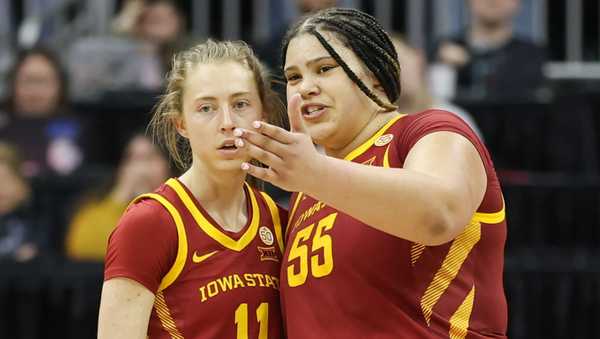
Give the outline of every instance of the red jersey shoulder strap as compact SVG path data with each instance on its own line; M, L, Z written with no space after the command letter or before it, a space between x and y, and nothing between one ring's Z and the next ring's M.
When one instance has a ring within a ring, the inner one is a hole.
M344 160L352 161L353 160L362 154L370 148L387 130L399 120L407 114L401 114L396 116L391 119L373 135L369 139L345 156Z
M165 276L162 279L157 292L160 292L168 287L175 281L182 271L186 261L188 250L187 236L185 230L182 218L175 206L164 197L156 193L149 193L147 194L143 194L135 198L130 204L131 205L143 199L153 199L160 203L169 213L172 217L175 223L178 236L178 245L176 258L172 266Z
M292 195L292 200L291 198L290 203L293 201L293 202L294 203L289 205L292 206L292 207L288 215L288 220L285 231L284 236L287 237L288 235L289 229L298 206L303 196L303 192L298 192L294 195Z
M268 207L271 214L272 219L273 223L273 227L275 231L275 235L280 249L283 254L284 251L284 243L282 229L281 221L279 213L279 209L273 200L268 194L264 192L260 192Z

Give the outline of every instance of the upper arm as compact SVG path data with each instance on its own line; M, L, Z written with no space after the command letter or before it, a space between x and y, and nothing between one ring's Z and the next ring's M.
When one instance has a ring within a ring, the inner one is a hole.
M439 196L448 203L450 214L450 223L456 233L467 225L481 203L487 187L487 177L482 158L473 144L466 138L458 133L443 131L437 131L424 136L410 149L404 163L404 168L434 177L440 184Z
M111 235L109 239L105 264L105 281L113 278L122 277L136 281L151 291L157 291L163 278L172 267L178 252L178 234L172 218L168 212L157 201L146 199L132 206L128 209Z
M154 301L154 294L142 285L130 279L124 278L114 278L104 282L102 291L98 324L98 339L108 338L113 339L123 338L132 339L145 339L147 336L148 325L151 312Z

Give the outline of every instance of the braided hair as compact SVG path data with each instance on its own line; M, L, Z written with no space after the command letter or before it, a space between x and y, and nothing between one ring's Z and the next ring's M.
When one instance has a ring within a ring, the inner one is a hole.
M338 8L329 8L303 18L289 29L284 39L282 50L282 65L285 65L286 55L290 41L295 37L303 33L309 33L316 37L331 56L342 68L348 76L360 89L366 95L379 106L388 111L397 109L396 103L399 98L401 89L400 78L400 67L396 50L390 38L381 25L371 16L356 9ZM323 31L332 32L347 47L352 50L374 75L382 86L389 102L383 100L364 84L322 35Z

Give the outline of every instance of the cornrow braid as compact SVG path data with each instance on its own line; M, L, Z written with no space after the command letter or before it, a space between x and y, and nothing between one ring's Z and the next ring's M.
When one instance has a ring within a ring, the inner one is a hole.
M395 106L384 102L373 93L357 76L341 58L339 55L332 47L322 36L319 32L315 31L313 33L329 53L340 65L350 78L351 80L355 82L358 86L367 96L381 107L391 110L397 109Z
M379 106L388 111L398 109L394 104L399 98L401 89L400 80L400 67L396 50L389 36L375 18L356 9L338 8L330 8L305 17L295 24L287 33L282 46L282 65L285 65L286 54L289 43L294 37L302 33L307 33L315 36L327 51L342 68L348 76L361 90L367 96ZM351 49L377 79L383 88L389 103L375 95L351 69L322 35L321 31L328 31L334 34L347 47Z
M325 18L322 20L328 23L342 31L346 28L353 34L367 44L373 48L378 49L382 56L386 58L393 64L398 64L397 55L395 57L391 55L389 51L387 51L383 48L377 44L378 35L371 32L367 30L361 30L361 27L355 27L355 22L345 19L340 19L341 23L330 18Z
M364 93L381 107L385 108L387 110L391 110L396 109L396 107L387 103L385 103L378 97L364 84L341 58L329 43L324 39L320 33L314 32L313 34L318 38L321 43L330 54L338 63L347 74L357 85ZM386 79L380 79L382 85L389 83L390 78L389 74L385 72L381 72L380 67L371 59L366 55L362 49L356 49L356 53L361 60L364 60L367 67L374 74L381 74ZM390 89L384 87L387 96Z
M363 34L359 28L353 27L353 23L344 19L341 21L347 25L345 27L337 21L329 19L324 19L324 21L330 23L336 32L341 33L346 29L356 36L359 41L364 45L377 50L376 59L385 58L387 62L378 62L378 60L373 60L365 51L368 49L361 48L354 39L349 41L349 44L355 52L365 63L371 72L384 75L386 79L380 79L387 95L390 99L395 94L397 89L392 86L394 80L393 77L393 72L400 67L397 57L391 56L389 52L385 50L374 42L374 37ZM382 66L389 65L394 67L387 72L381 71Z
M394 46L390 36L386 34L384 29L375 18L360 11L352 9L348 9L340 8L340 12L346 12L350 13L351 12L360 17L371 25L375 26L377 29L373 31L378 35L381 40L385 42L385 46ZM390 52L397 61L397 51L393 48L388 48L388 52Z

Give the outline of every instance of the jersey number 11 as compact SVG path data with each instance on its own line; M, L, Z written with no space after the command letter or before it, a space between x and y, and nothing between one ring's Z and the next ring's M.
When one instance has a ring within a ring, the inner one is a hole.
M235 321L237 329L237 339L248 339L248 303L243 303L238 306L235 312ZM268 303L265 302L260 304L256 311L256 318L259 325L259 332L258 339L268 339Z

